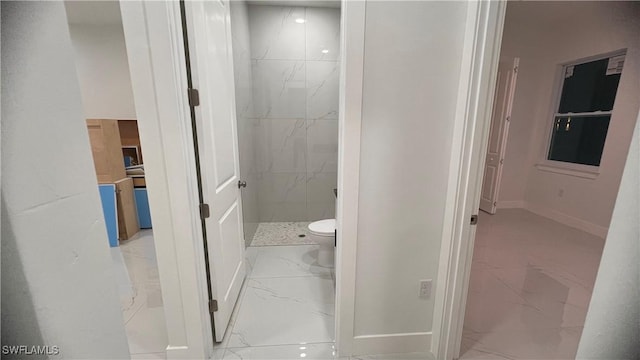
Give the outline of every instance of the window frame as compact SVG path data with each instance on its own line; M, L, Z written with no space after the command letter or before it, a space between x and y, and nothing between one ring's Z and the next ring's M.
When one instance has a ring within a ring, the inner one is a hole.
M604 156L608 138L605 141L605 146L603 149L600 166L587 165L548 159L556 118L558 116L568 115L563 113L558 113L564 84L565 69L569 66L574 66L594 61L620 56L627 54L627 48L600 54L566 62L557 65L552 94L551 108L547 117L546 134L546 140L540 154L538 163L535 165L539 170L584 178L593 179L598 177ZM616 104L614 100L614 108L610 111L602 111L583 113L571 113L575 115L610 115L610 127ZM618 93L615 94L617 99Z

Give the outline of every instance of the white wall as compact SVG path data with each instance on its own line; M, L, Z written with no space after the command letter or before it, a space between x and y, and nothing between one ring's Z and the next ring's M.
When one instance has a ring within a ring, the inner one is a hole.
M640 5L633 2L512 2L508 3L501 57L520 57L520 63L511 124L499 201L503 205L507 203L522 203L533 211L602 236L606 234L632 133L640 104L640 84L637 80L640 75L640 43L637 38L640 31ZM590 179L543 171L534 166L545 157L547 135L549 130L556 71L561 63L618 50L627 48L627 56L618 91L600 167L601 174L595 179Z
M433 289L435 293L442 232L451 149L466 18L466 4L462 2L373 2L366 3L366 15L359 198L354 330L357 342L367 343L363 348L392 343L403 351L427 351L432 328L433 296L429 299L419 298L419 279L434 279ZM414 342L407 342L407 338L417 338Z
M53 359L128 358L129 354L99 197L84 117L65 12L61 2L2 2L2 28L2 189L2 344L42 345L59 346L61 353Z
M621 183L600 265L576 358L581 359L637 359L640 355L639 341L640 337L640 263L637 256L640 252L640 204L640 120L639 118L635 131Z
M78 76L83 99L84 113L86 118L115 119L136 119L136 115L122 24L72 24L69 27L74 50Z

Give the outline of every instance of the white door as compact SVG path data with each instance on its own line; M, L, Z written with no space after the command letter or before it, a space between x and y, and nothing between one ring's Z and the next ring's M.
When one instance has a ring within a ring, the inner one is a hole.
M486 159L483 183L480 202L480 209L491 214L495 214L497 206L497 202L503 166L510 120L513 100L514 96L519 58L516 58L511 61L500 61L498 71L497 86L495 94Z
M198 89L200 103L195 109L198 146L202 180L203 202L210 205L210 216L205 220L208 258L212 297L217 301L217 311L213 312L213 318L216 341L222 341L224 335L246 274L244 252L244 240L240 192L238 187L239 177L239 165L235 108L235 97L228 1L211 0L213 1L186 1L185 5L193 88Z

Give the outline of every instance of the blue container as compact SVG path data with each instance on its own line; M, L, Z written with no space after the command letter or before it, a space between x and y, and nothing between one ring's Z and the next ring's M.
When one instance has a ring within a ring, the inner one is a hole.
M147 229L152 228L151 218L148 200L147 188L135 188L134 191L137 210L138 215L139 225L141 229Z
M98 186L101 198L103 211L109 243L111 247L116 247L119 245L118 240L118 233L116 188L114 184L102 184Z

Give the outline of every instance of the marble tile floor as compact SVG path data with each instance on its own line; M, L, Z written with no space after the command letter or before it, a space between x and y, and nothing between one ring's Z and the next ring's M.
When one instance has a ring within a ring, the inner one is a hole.
M503 209L492 215L481 212L476 236L461 350L461 359L574 359L585 319L604 243L603 239L534 214L522 209Z
M333 359L335 351L334 346L334 316L335 292L332 269L320 266L315 262L318 245L295 245L293 246L270 246L248 247L246 251L248 273L223 341L217 344L215 357L225 359L298 359L302 357L310 359Z
M480 214L472 266L472 273L462 342L461 359L574 359L587 310L604 242L599 238L519 209L499 210L497 215ZM216 346L214 359L334 359L334 271L315 264L316 245L281 245L277 246L250 246L246 250L248 273L224 340ZM144 229L139 235L111 249L123 306L123 317L133 359L164 359L167 339L152 232ZM400 354L352 357L351 360L431 359L429 354ZM292 235L301 228L289 225Z
M326 360L331 359L346 360L433 360L432 355L420 353L343 357L337 358L334 343L334 309L335 289L331 279L334 270L316 265L314 252L318 249L318 245L297 245L295 246L276 246L248 247L246 251L248 275L233 313L225 337L221 343L217 343L213 359L278 360L303 359Z
M168 341L156 257L152 230L142 230L129 240L121 242L119 247L111 248L111 253L115 268L116 277L119 290L126 334L132 359L166 359L165 351Z
M253 246L295 245L303 245L316 244L309 235L308 226L310 222L260 222L250 245ZM299 236L304 234L304 237Z

